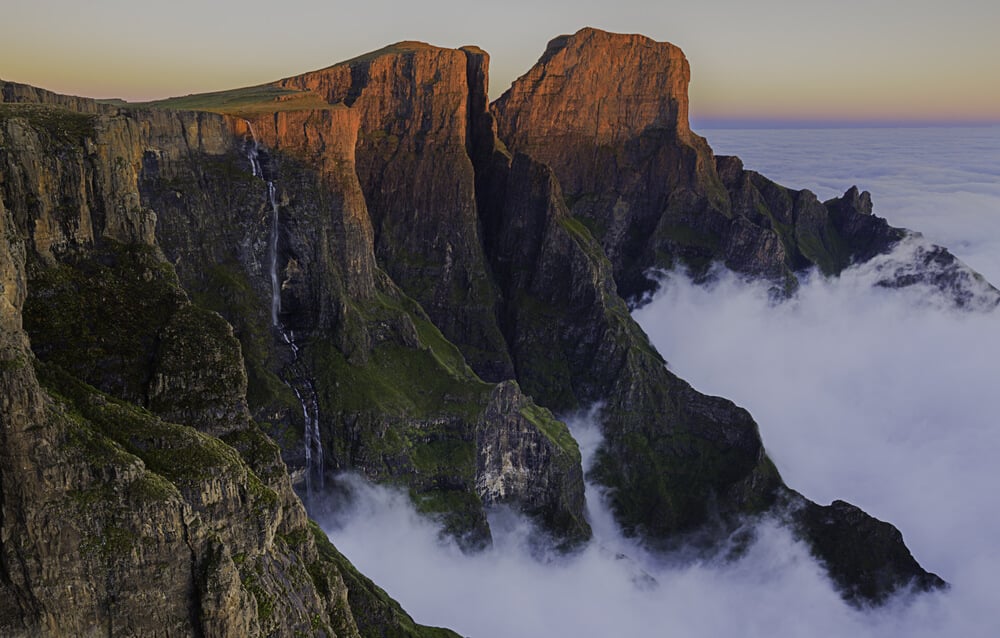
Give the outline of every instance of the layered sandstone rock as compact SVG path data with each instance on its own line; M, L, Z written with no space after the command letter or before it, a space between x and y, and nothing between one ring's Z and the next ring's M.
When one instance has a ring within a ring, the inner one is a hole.
M585 28L573 35L553 39L537 64L493 104L500 137L513 152L523 152L550 166L559 180L567 204L573 215L587 222L615 266L616 279L626 298L643 291L643 270L650 265L650 240L671 204L685 207L681 217L692 217L694 225L722 224L728 211L724 191L715 172L711 151L704 140L690 131L688 120L690 65L678 47L642 36L613 34Z
M497 293L489 278L479 236L474 169L469 155L467 51L439 48L416 42L403 42L329 68L280 81L278 86L316 92L329 102L346 105L360 117L360 130L356 152L357 170L375 232L375 248L381 265L397 284L418 301L447 338L461 348L473 369L488 382L512 377L512 368L495 321Z

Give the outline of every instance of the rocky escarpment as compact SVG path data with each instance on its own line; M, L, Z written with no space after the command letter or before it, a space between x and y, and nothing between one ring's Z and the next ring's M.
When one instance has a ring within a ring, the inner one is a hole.
M150 211L140 207L137 178L140 124L125 116L82 117L75 112L20 106L0 119L0 321L0 384L2 540L0 631L10 636L61 635L453 635L419 626L335 551L323 533L307 520L276 446L251 421L245 400L246 378L240 348L229 326L217 315L192 305L154 242Z
M716 261L737 272L769 279L786 291L794 290L798 275L814 266L828 276L890 250L908 233L871 214L870 198L863 201L856 190L823 204L809 190L793 191L744 168L736 157L715 157L705 140L691 132L688 121L689 64L678 47L641 36L612 34L586 28L574 34L553 39L537 64L493 104L501 138L512 152L524 152L552 167L561 185L568 209L594 233L614 265L616 281L624 297L635 302L656 285L646 274L651 269L687 268L699 277ZM950 282L931 282L958 305L997 305L1000 292L974 279L973 272L940 247L927 247L967 275L957 294ZM915 283L901 276L894 285Z
M608 489L617 522L652 548L665 549L695 537L710 549L749 515L785 512L850 599L876 602L913 580L922 589L942 584L911 558L896 529L844 504L821 508L783 486L749 414L725 399L701 395L670 371L631 316L625 299L643 293L647 267L724 261L737 270L794 285L794 273L813 263L832 273L852 260L873 258L903 236L870 213L870 199L855 190L824 204L744 170L735 158L714 158L706 142L687 129L687 65L678 49L640 37L588 31L554 40L542 60L493 107L487 103L488 55L474 47L452 50L408 42L274 84L123 109L82 105L27 88L5 91L25 103L1 104L0 193L10 212L6 235L13 262L9 315L28 329L12 331L11 359L29 362L5 383L32 399L8 413L59 449L49 457L4 458L3 472L35 472L33 492L5 494L4 568L28 575L0 579L13 597L3 621L23 634L64 615L70 632L151 633L147 626L122 628L150 587L139 578L159 564L165 576L151 614L182 633L429 635L351 566L306 519L290 485L315 491L344 469L408 488L415 504L471 549L488 542L487 508L506 503L530 515L565 548L588 538L579 450L557 415L598 404L603 440L591 476ZM83 602L57 602L36 574L59 560L102 579ZM53 511L96 540L45 545L55 523L35 513L77 486L89 495L87 512L58 505ZM79 456L62 452L62 440L85 442ZM857 530L875 551L853 551ZM46 479L57 465L77 478ZM104 601L96 620L80 611ZM187 547L180 564L164 556ZM25 559L46 545L36 564Z
M599 452L594 477L611 490L612 507L626 532L639 535L656 545L678 533L698 528L709 520L708 502L715 501L719 510L731 514L761 511L768 505L781 481L764 451L753 419L727 401L699 394L667 370L664 362L629 315L625 303L616 293L609 263L585 227L567 213L551 171L521 154L512 158L500 215L500 228L493 254L499 280L509 296L505 305L504 326L522 383L541 403L562 411L577 410L601 401L600 419L605 440Z
M498 141L486 98L488 56L476 49L449 51L406 42L320 72L282 81L279 86L323 91L324 98L363 113L357 148L360 176L362 154L378 175L412 176L426 161L440 170L430 183L413 184L424 211L415 216L407 203L372 214L373 224L406 228L405 249L378 254L389 273L398 272L398 259L448 267L448 256L440 254L441 229L465 229L448 241L477 281L491 282L496 308L484 318L478 305L466 305L464 295L451 292L432 303L445 304L451 325L467 327L488 322L491 333L499 335L500 354L490 357L512 361L519 383L542 404L558 411L576 410L598 401L605 401L606 471L602 481L621 495L615 506L628 530L645 533L652 542L706 523L706 504L716 492L734 495L721 498L721 509L730 513L760 511L772 498L779 479L767 459L751 418L721 410L719 418L706 417L712 410L688 409L700 401L678 403L669 388L697 395L667 371L617 294L608 263L587 229L566 212L557 182L548 167L522 154L512 158ZM383 182L363 183L366 202L381 202L387 193L403 189ZM399 286L418 299L426 298L422 283L402 275ZM396 138L410 154L373 152L387 138ZM482 348L462 338L457 343L468 360L475 360ZM391 74L391 79L377 82L372 76L388 69L405 69ZM641 470L629 459L641 453L648 457ZM422 140L432 134L440 141L441 150ZM694 463L679 461L690 453L701 457ZM430 69L437 69L434 82L426 81ZM415 100L423 111L409 113ZM454 211L472 211L475 219ZM377 242L390 237L376 232Z
M789 521L831 567L831 574L848 595L874 601L914 579L922 587L939 586L940 579L923 571L899 542L898 531L859 512L879 544L910 558L875 565L855 554L831 552L828 537L848 534L845 517L832 517L827 529L800 523L822 509L787 490L765 453L751 416L727 400L702 395L670 372L627 315L613 279L633 295L644 289L635 276L649 255L694 255L708 245L688 232L667 248L656 239L674 212L703 229L714 225L733 239L748 226L728 193L734 168L719 174L706 143L689 132L686 119L687 66L677 48L636 36L620 36L586 29L575 35L555 39L537 64L482 116L481 136L498 131L510 149L521 149L500 179L485 180L482 199L496 276L510 296L532 294L531 304L510 303L506 332L523 385L544 404L561 410L603 400L601 419L605 442L594 461L593 478L611 488L611 504L622 527L655 546L672 546L679 539L713 528L724 534L734 517L794 503ZM764 179L761 186L773 201L788 202L789 223L836 228L817 244L802 236L787 243L825 251L834 243L853 258L870 259L903 234L869 213L867 196L853 190L823 206L808 192L799 193L797 202L781 187ZM751 275L792 276L781 237L767 238L756 229L743 241L730 241L739 250L702 252L703 263L723 257L743 260L726 264ZM494 143L491 173L510 156L502 143ZM546 309L540 320L524 320L538 306ZM879 582L879 594L859 582ZM609 68L629 79L608 78ZM560 237L571 232L576 245ZM603 252L591 236L602 238Z
M497 136L496 124L487 103L488 56L476 49L463 48L468 100L446 100L432 91L433 82L387 92L371 87L368 68L421 68L425 57L447 67L463 61L455 53L404 43L349 62L351 86L361 87L361 93L346 90L348 74L341 66L297 79L283 80L280 85L323 91L324 99L360 104L364 91L375 90L379 110L397 115L393 121L369 117L368 126L383 128L361 132L358 143L359 156L371 137L381 141L389 129L402 136L426 122L453 121L447 129L455 139L464 139L468 160L457 151L448 159L458 167L437 176L438 184L452 184L435 207L450 211L457 193L469 197L465 162L470 159L475 173L475 201L462 204L478 211L481 243L470 241L478 235L466 233L462 253L478 255L472 264L484 263L499 295L496 323L521 386L543 405L565 412L603 401L601 420L605 439L593 476L612 489L612 504L621 525L654 546L669 547L680 537L720 522L722 534L739 516L765 511L786 492L764 450L752 418L730 402L698 393L668 371L630 316L613 279L613 267L587 228L567 210L559 179L547 165L526 154L511 155ZM648 100L606 116L610 139L627 137L637 124L616 124L628 114L652 112ZM443 223L437 215L406 217L412 237L433 237ZM442 263L434 241L412 240L407 252L425 263ZM416 95L451 118L425 113L420 120L408 118L409 96ZM470 325L482 319L475 307L467 314L461 304L451 303L452 325ZM363 185L367 201L385 196L380 186ZM900 570L889 590L923 571ZM703 143L687 132L680 132L697 152ZM445 68L439 75L450 78L461 85L457 71ZM405 158L392 156L377 166L399 165ZM462 352L471 359L478 355L466 342ZM712 173L712 164L702 163L694 171ZM669 169L663 168L665 180L677 179ZM564 149L570 140L549 140ZM611 37L608 55L618 55ZM419 284L411 292L420 297Z
M493 104L501 137L512 152L524 152L553 168L573 216L588 223L615 267L616 280L625 296L641 292L643 271L650 265L647 246L674 191L687 193L690 201L684 203L692 217L702 218L710 204L713 210L725 208L723 189L714 173L710 150L704 140L689 131L687 86L690 76L689 64L679 48L640 36L621 36L587 28L574 35L554 38L536 65Z
M484 505L500 502L520 505L564 540L578 542L590 535L583 513L583 484L576 445L552 415L530 422L520 418L521 405L510 404L511 415L502 415L491 401L492 385L483 382L425 313L376 263L374 228L356 172L355 144L360 142L358 112L338 104L325 109L285 109L272 114L240 113L218 116L175 113L156 126L178 131L200 126L199 140L215 140L219 126L229 131L227 144L186 145L180 152L157 136L151 137L159 150L146 152L140 180L144 201L159 212L158 241L198 303L221 313L235 326L248 361L250 410L282 444L287 462L304 470L300 395L314 391L326 474L354 469L373 479L407 485L422 511L442 517L446 529L471 547L489 541ZM477 433L490 426L504 445L492 450L509 458L522 458L523 437L501 435L507 425L534 430L542 449L527 456L533 463L516 466L524 478L542 480L552 494L541 495L523 482L497 493L484 487L492 480L475 461L482 448ZM273 303L269 269L273 267L279 287L275 326L268 310ZM254 176L246 153L257 153L262 176ZM475 306L460 306L475 315Z

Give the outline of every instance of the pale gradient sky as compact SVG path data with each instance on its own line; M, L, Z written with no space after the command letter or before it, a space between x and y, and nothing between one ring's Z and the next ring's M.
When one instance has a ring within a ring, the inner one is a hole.
M646 35L678 44L692 65L691 112L695 121L724 118L1000 120L1000 52L995 33L1000 21L1000 3L995 0L843 0L836 2L805 0L709 0L677 2L642 0L513 0L490 2L443 0L350 2L297 0L193 1L93 0L5 0L1 9L0 77L77 95L147 99L252 85L319 68L403 39L416 39L442 46L480 45L492 55L492 95L496 96L536 61L550 38L587 26Z

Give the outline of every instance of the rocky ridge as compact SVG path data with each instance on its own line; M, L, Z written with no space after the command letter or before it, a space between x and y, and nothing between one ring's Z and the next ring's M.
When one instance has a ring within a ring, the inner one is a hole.
M911 233L873 215L870 195L853 187L842 196L823 203L809 190L790 190L744 167L737 157L715 156L705 140L691 131L688 121L689 64L678 47L637 35L612 34L585 28L575 34L553 39L539 61L492 105L501 137L512 152L525 152L550 166L561 184L568 209L597 237L614 265L617 287L626 299L636 304L656 286L647 273L652 269L686 268L696 276L704 276L714 261L746 276L766 278L787 294L795 288L800 274L814 267L828 276L887 252ZM942 247L928 245L925 249L968 281L954 289L955 277L928 282L956 305L995 306L1000 303L1000 293ZM899 276L892 285L909 286L917 281ZM910 269L920 271L928 264L910 261Z
M72 421L107 461L60 451L47 459L3 460L3 472L77 462L85 491L112 513L102 518L65 507L58 512L111 548L97 558L82 556L80 539L43 550L36 571L57 560L102 576L102 589L63 608L35 576L0 579L13 600L0 622L22 634L64 617L65 632L150 633L150 627L119 627L152 591L140 578L156 560L177 571L156 607L177 634L230 631L282 635L303 629L331 634L426 633L349 565L306 519L281 460L300 484L310 468L304 459L301 387L315 392L326 474L349 470L409 489L414 501L471 549L490 541L485 509L505 502L530 515L565 548L588 539L579 451L564 425L554 417L601 402L602 445L592 477L611 490L613 511L626 532L664 550L698 535L710 548L747 516L783 510L852 601L879 601L912 580L921 589L943 584L910 557L896 529L842 503L820 508L786 488L768 458L751 415L724 399L702 395L671 373L630 316L626 300L647 292L646 268L722 260L733 269L793 287L796 274L813 263L831 274L854 260L873 259L905 235L871 214L870 197L855 190L824 204L744 170L736 158L719 158L687 127L687 61L672 45L588 29L553 41L536 66L493 106L487 104L488 56L477 48L451 50L407 42L271 85L124 109L4 83L0 145L0 200L6 205L5 340L3 383L11 389L3 420L56 442ZM75 484L42 478L31 495L5 493L4 565L24 564L46 522L32 513L51 495L73 492ZM175 510L200 522L186 537L174 521L143 529L132 510L165 516L139 479L155 483ZM194 560L183 566L129 549L163 542L184 537ZM280 330L272 323L271 269L279 285ZM850 549L860 528L876 549L863 555ZM277 586L292 577L295 593ZM178 456L198 461L175 468Z

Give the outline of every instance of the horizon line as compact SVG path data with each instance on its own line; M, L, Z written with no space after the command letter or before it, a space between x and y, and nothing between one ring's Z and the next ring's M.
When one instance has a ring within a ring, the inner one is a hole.
M690 116L690 126L691 130L706 129L836 129L861 128L971 128L1000 126L1000 119L930 118L909 119L905 118L894 119L882 118L847 118L743 117L704 117Z
M730 129L760 129L764 130L878 128L968 128L1000 126L1000 117L991 118L972 118L952 117L928 118L830 117L790 116L786 117L736 116L703 116L689 115L689 125L692 130L703 129L709 130ZM225 89L209 91L200 91L163 98L149 98L145 99L114 97L97 97L79 92L48 88L39 84L0 77L0 83L20 84L62 95L87 99L106 104L123 103L137 105L168 99L228 91L236 89Z

